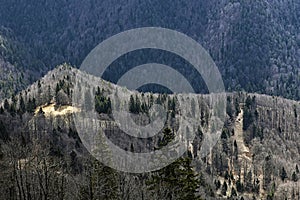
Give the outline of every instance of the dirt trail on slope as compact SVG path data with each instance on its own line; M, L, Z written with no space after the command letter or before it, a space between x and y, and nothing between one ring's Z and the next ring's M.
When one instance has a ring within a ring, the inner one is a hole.
M247 161L251 161L251 156L249 148L245 145L243 137L243 116L244 112L242 108L241 111L238 116L235 122L234 134L233 139L236 141L238 149L239 157L239 158L249 160Z
M233 139L236 140L238 151L239 156L238 157L241 163L247 164L248 168L248 171L252 166L252 155L248 147L245 145L243 137L243 118L244 112L242 108L241 111L237 117L236 121L235 122L234 134ZM259 174L258 178L260 182L260 195L261 199L264 195L263 184L263 174ZM245 170L242 164L241 171L241 177L244 182ZM250 193L249 196L250 198Z
M234 142L235 141L236 141L238 154L238 159L240 164L241 164L240 168L241 178L242 182L244 182L245 171L244 167L246 166L250 167L251 166L252 156L248 147L245 145L243 137L243 116L244 112L242 108L234 124L234 134L232 137ZM240 177L238 177L239 172L233 170L233 173L236 180ZM234 163L231 161L229 161L230 170L235 168L234 167L230 165Z

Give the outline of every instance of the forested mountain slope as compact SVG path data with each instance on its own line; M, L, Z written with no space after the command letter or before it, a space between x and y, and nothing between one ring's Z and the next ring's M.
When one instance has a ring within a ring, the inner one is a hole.
M74 199L221 199L295 199L299 198L299 189L300 143L299 139L300 107L299 102L281 98L256 94L238 93L227 93L226 121L220 139L208 155L203 158L198 154L205 135L203 131L209 122L209 104L205 99L205 95L193 95L200 100L193 105L200 110L198 117L202 128L196 131L196 138L187 143L188 152L181 158L169 166L156 172L140 174L121 173L104 166L89 155L77 133L74 121L73 114L82 111L72 103L72 97L75 77L88 77L90 76L67 65L63 65L51 71L42 79L10 99L3 101L0 108L0 169L1 199ZM178 96L174 95L143 94L121 88L103 80L100 85L96 85L95 108L99 114L100 124L108 137L126 151L141 152L147 148L152 151L166 144L180 133L176 130L176 120L181 114L180 108L177 103ZM162 131L155 137L140 141L130 138L113 122L111 112L111 101L107 95L121 90L128 92L129 96L120 100L120 105L128 106L129 112L142 114L136 119L141 122L146 119L152 99L167 108L169 112L167 123Z
M10 92L2 92L9 89L13 91L25 86L59 64L66 62L79 67L86 55L99 43L109 37L122 31L134 28L149 26L155 26L173 29L184 33L196 40L206 48L212 56L221 72L228 91L244 90L250 92L267 93L294 99L299 99L300 31L300 3L296 0L272 0L252 1L248 0L174 1L161 1L157 0L147 1L134 0L120 1L105 0L101 1L89 0L73 1L61 0L57 1L43 0L37 2L32 0L1 0L0 5L1 9L0 16L0 47L1 57L5 62L1 64L1 68L7 69L7 65L13 65L20 75L23 71L23 76L15 75L11 78L17 83L13 89L7 81L1 88L1 92L7 96ZM5 74L1 72L1 79L8 79ZM3 64L7 61L11 64Z

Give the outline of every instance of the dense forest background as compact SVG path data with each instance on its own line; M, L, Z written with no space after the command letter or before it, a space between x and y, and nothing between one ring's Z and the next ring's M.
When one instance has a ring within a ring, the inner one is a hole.
M48 0L42 0L38 2L29 0L1 0L0 27L1 85L2 96L6 96L23 88L33 81L39 78L49 70L64 62L80 67L81 63L85 57L96 45L112 35L129 29L148 26L156 26L176 30L186 34L200 43L211 54L223 76L227 91L242 91L264 93L294 99L300 99L299 89L300 41L299 29L300 25L300 3L296 0L269 0L257 1L243 0L181 1L160 1L156 0L148 1L131 0L123 1L72 1L62 0L53 2ZM140 59L139 63L147 63L149 57L155 58L158 62L168 58L149 53L142 57L143 51L125 61L125 70L134 66L133 60ZM118 77L119 67L117 66L105 79L113 81ZM184 66L173 66L178 69ZM171 56L170 60L175 60Z

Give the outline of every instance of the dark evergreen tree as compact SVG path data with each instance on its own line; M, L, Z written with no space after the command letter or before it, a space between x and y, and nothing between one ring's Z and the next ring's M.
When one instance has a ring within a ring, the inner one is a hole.
M252 192L253 185L252 184L252 171L251 170L246 174L245 178L244 183L245 181L245 190L248 192Z
M215 180L215 182L214 182L217 190L219 190L221 188L221 184L220 180Z
M47 98L46 96L47 100L47 103L50 104L53 97L51 92L51 88L49 84L47 91Z
M282 167L280 175L282 181L283 181L288 178L287 175L287 173L284 167Z
M3 114L4 113L4 109L1 105L0 110L0 114Z
M7 99L5 99L4 104L4 109L8 111L10 107L10 105Z
M231 192L231 197L236 197L237 195L237 194L236 190L233 186Z
M255 121L256 105L256 98L255 96L251 98L250 96L247 96L245 103L243 119L243 130L247 130L251 124ZM253 137L249 139L251 140Z
M236 188L239 193L245 192L244 191L244 185L242 184L240 176L239 177L239 178L236 183Z
M9 135L7 131L6 127L2 121L0 121L0 139L4 141L5 142L9 140ZM0 146L1 148L1 144Z
M200 186L200 182L196 174L191 165L191 159L187 157L185 158L180 158L168 166L154 173L151 178L147 183L151 191L155 192L161 188L165 189L166 195L165 195L167 199L195 199L193 200L202 199L197 195L197 191Z
M135 97L135 112L136 114L140 113L141 109L141 102L137 94Z
M20 98L19 112L22 114L26 112L26 106L23 98L20 94L19 100Z
M130 96L129 105L129 111L132 113L136 113L136 106L135 101L132 95Z
M252 187L253 192L256 192L254 193L259 194L260 186L260 182L258 178L257 177L255 181L254 179L253 185L253 189Z
M36 107L36 102L34 97L33 99L29 98L26 108L27 112L32 113L34 112Z
M226 181L224 181L221 192L223 196L227 196L226 195L228 188Z
M131 144L130 149L131 152L134 152L134 148L133 144Z
M166 145L173 140L175 136L171 129L169 128L165 128L163 132L163 138L160 143L159 146L162 147Z
M45 113L42 108L41 106L39 109L39 112L37 113L44 115Z
M298 181L298 177L295 171L294 171L292 175L292 181L297 182Z
M98 86L97 91L95 97L95 109L98 113L102 113L111 114L111 108L112 110L111 105L112 107L111 103L111 100L108 96L108 98L104 96L104 90L101 91L99 87Z

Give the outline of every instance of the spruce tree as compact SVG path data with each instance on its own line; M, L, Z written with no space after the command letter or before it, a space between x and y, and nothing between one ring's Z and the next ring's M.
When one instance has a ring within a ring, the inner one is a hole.
M221 191L223 196L227 196L226 195L228 188L226 181L225 180L222 187L222 191Z
M198 197L197 191L200 186L200 182L198 176L191 166L191 159L187 157L182 157L177 160L168 166L154 173L149 181L147 182L149 190L155 193L156 192L163 189L167 193L165 195L167 199L183 199L181 200L190 199L196 200L201 199L199 195Z
M23 98L20 94L20 103L19 110L21 114L25 113L26 111L26 106Z
M283 181L288 178L287 175L287 173L284 167L282 167L281 171L281 175L280 176L282 181Z
M0 114L3 114L4 113L4 109L1 105L0 110Z
M132 113L136 113L136 106L135 101L132 95L130 96L129 105L129 111Z
M4 104L4 109L8 111L10 107L10 105L7 99L5 99Z
M292 175L292 181L297 182L298 180L298 178L296 172L294 171Z

